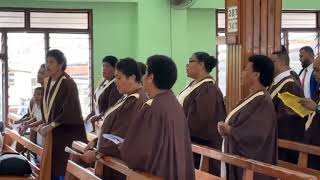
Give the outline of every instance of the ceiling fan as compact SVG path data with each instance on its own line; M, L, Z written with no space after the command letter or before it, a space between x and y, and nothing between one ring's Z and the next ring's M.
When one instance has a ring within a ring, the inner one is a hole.
M198 0L169 0L170 4L171 7L175 9L185 9L190 7Z

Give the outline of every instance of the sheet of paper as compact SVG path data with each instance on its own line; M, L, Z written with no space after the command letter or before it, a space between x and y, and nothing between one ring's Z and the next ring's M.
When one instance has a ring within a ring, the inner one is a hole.
M89 133L93 131L93 127L91 122L89 121L85 122L84 123L86 132Z
M79 155L81 154L71 149L70 147L66 146L65 148L65 152L69 153L70 154Z
M115 135L109 134L103 134L103 138L107 139L115 143L115 144L119 144L124 142L124 139Z
M309 114L313 112L309 110L302 106L299 102L301 99L301 97L299 97L288 92L283 92L285 93L279 93L278 96L282 101L284 104L290 108L295 112L302 117L304 117Z

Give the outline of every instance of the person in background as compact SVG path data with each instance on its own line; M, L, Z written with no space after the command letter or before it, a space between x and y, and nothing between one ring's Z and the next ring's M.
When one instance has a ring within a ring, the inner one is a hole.
M108 108L109 108L115 104L122 96L117 89L115 82L115 66L118 61L117 57L111 56L107 56L103 58L102 62L103 66L102 71L103 79L99 86L96 90L93 96L93 100L94 106L93 110L91 112L85 119L86 122L90 122L92 123L93 131L95 130L95 125L93 124L97 121L101 120L101 118Z
M48 76L46 70L45 64L41 64L41 65L37 73L37 83L39 83L43 88L44 78L46 78ZM34 102L32 97L29 104L28 113L23 116L20 120L14 122L15 124L19 124L25 121L30 120L30 116L31 110L33 106Z
M87 142L86 134L81 109L78 91L76 83L74 81L65 71L67 67L67 60L63 52L54 48L46 54L46 66L49 77L44 79L44 93L41 105L43 119L44 123L38 126L38 132L45 137L44 150L42 158L47 160L44 162L51 162L51 164L41 163L41 169L49 173L44 174L45 177L40 177L40 179L45 179L60 180L64 177L69 154L64 151L66 146L71 146L73 141L80 141Z
M126 58L119 61L116 65L115 78L115 82L117 86L120 93L124 94L123 98L122 98L113 106L106 112L104 116L104 120L98 138L90 142L87 146L83 155L79 156L83 161L89 164L95 161L105 155L120 157L119 146L110 140L104 137L109 134L117 136L121 138L125 137L127 132L130 125L136 118L142 106L148 99L146 94L141 85L141 78L140 69L138 63L134 59ZM111 180L125 179L125 177L119 173L112 171L110 168L104 167L103 179L113 179ZM92 149L97 146L97 150Z
M318 96L317 93L319 89L319 84L317 81L313 72L313 64L315 56L313 49L309 46L305 46L300 49L300 53L299 55L301 64L303 69L300 71L299 75L302 87L304 90L304 95L306 98L310 98L314 100L315 101L317 101Z
M171 89L177 79L177 69L175 64L171 58L161 55L155 55L148 58L147 63L147 69L143 79L143 87L150 99L143 105L135 120L131 124L124 140L120 148L120 156L130 168L144 171L160 177L166 180L195 180L193 160L190 137L187 123L184 112L182 108Z
M225 122L219 122L218 127L219 132L224 139L222 151L227 153L241 156L247 158L252 159L270 164L276 164L278 147L277 142L277 118L272 99L266 88L271 85L273 79L274 65L269 57L262 55L254 55L249 57L247 65L241 76L241 82L250 92L249 96L242 100L228 115ZM222 162L221 169L222 177L231 180L238 180L243 178L243 169L230 165L226 165ZM255 173L254 176L254 180L274 180L274 178Z
M320 133L320 103L319 98L318 96L318 101L315 101L309 98L305 98L300 101L301 105L308 109L308 110L313 111L310 115L309 113L308 119L305 125L305 138L304 136L305 143L316 146L320 147L320 137L319 139ZM308 168L317 169L315 170L320 170L320 156L313 155L309 155L308 158ZM318 56L314 62L313 64L314 74L315 77L318 82L320 82L320 57ZM319 97L319 93L317 93L318 95Z
M187 120L192 143L204 145L217 149L221 149L222 139L217 129L218 122L226 120L226 111L223 99L223 95L221 91L210 74L211 70L216 67L218 60L207 53L203 52L195 52L190 58L186 67L187 77L194 79L177 97L184 110ZM210 159L209 166L209 173L216 175L220 175L220 161ZM201 156L198 154L194 153L194 162L195 168L199 168Z
M268 90L271 95L277 113L278 131L278 138L283 139L299 142L303 141L305 125L305 120L283 103L279 97L279 93L289 92L289 93L299 97L304 97L304 92L301 86L299 79L292 75L290 67L288 66L289 62L289 57L287 52L282 51L278 51L271 54L271 59L274 65L275 69L275 76L271 85ZM279 148L279 159L285 161L297 164L298 160L299 153L288 149Z
M26 122L34 118L32 114L32 109L33 109L35 104L37 104L34 101L34 97L32 97L29 104L28 113L23 116L20 120L14 122L14 124L20 124L19 129L21 129L23 128L23 124L22 123ZM37 73L37 83L38 83L43 87L44 80L48 75L46 69L45 64L41 64L41 65ZM37 136L37 132L31 129L30 134L30 140L35 143L36 143ZM20 145L22 144L17 143L16 148L17 152L21 152L27 149ZM11 127L10 125L9 127Z

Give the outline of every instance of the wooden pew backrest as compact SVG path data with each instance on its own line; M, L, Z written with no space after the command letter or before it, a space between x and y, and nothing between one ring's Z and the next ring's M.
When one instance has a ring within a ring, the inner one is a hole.
M280 139L278 141L278 146L282 148L293 150L300 152L299 156L299 160L298 165L302 167L307 167L308 157L309 154L320 156L320 147L304 144L296 142Z
M157 177L153 175L146 173L132 170L122 161L118 159L113 157L106 156L96 162L96 168L103 168L102 164L103 165L107 166L127 176L128 179L137 180L162 180L162 178ZM72 148L76 151L82 153L84 152L84 149L86 145L85 143L77 141L74 141L72 145ZM94 170L101 173L102 171L102 169L96 169ZM96 174L99 175L101 174Z
M199 154L203 155L203 161L201 162L208 162L209 157L210 158L225 162L229 164L231 164L241 168L244 169L244 178L242 178L246 180L248 179L252 179L253 175L253 172L260 173L269 176L275 177L284 180L293 180L291 179L300 180L314 180L318 179L314 176L299 172L284 168L249 159L240 157L239 156L227 154L211 148L209 147L193 144L192 147L193 152Z
M299 153L299 157L298 164L294 164L280 160L278 160L278 166L284 167L290 169L313 175L320 179L320 172L319 170L315 170L307 167L308 161L308 156L311 154L320 156L320 147L309 145L291 141L280 139L278 141L278 146L282 148L298 151Z
M94 175L93 172L89 171L89 170L78 165L74 162L70 160L69 160L67 165L67 169L66 171L75 178L81 180L102 180L102 179ZM71 178L67 179L65 180L71 180L69 179Z

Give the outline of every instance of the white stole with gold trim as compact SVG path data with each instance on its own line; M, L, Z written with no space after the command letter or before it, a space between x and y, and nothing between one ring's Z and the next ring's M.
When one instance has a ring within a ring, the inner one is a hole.
M232 117L244 107L252 101L257 97L262 96L265 94L263 91L258 91L260 92L257 92L247 99L245 100L241 103L229 113L225 120L225 123L229 123L229 122L231 118ZM222 178L226 178L227 174L226 173L226 166L225 162L222 162L221 160L221 176ZM225 152L224 145L225 144L225 140L223 138L222 147L222 152Z
M45 78L44 83L44 92L43 103L44 119L47 124L49 121L49 117L52 107L53 104L57 94L60 88L60 86L63 80L68 79L64 76L62 77L61 77L57 83L57 86L55 88L51 98L49 98L50 94L51 93L46 91L51 91L49 87L48 89L48 84L49 78ZM47 93L47 98L45 97L46 95Z
M186 97L190 95L195 89L201 85L206 82L210 82L214 83L216 82L212 79L207 78L205 79L204 79L196 84L192 85L190 85L186 88L179 94L177 98L179 102L181 105L182 107L184 102L184 101Z

